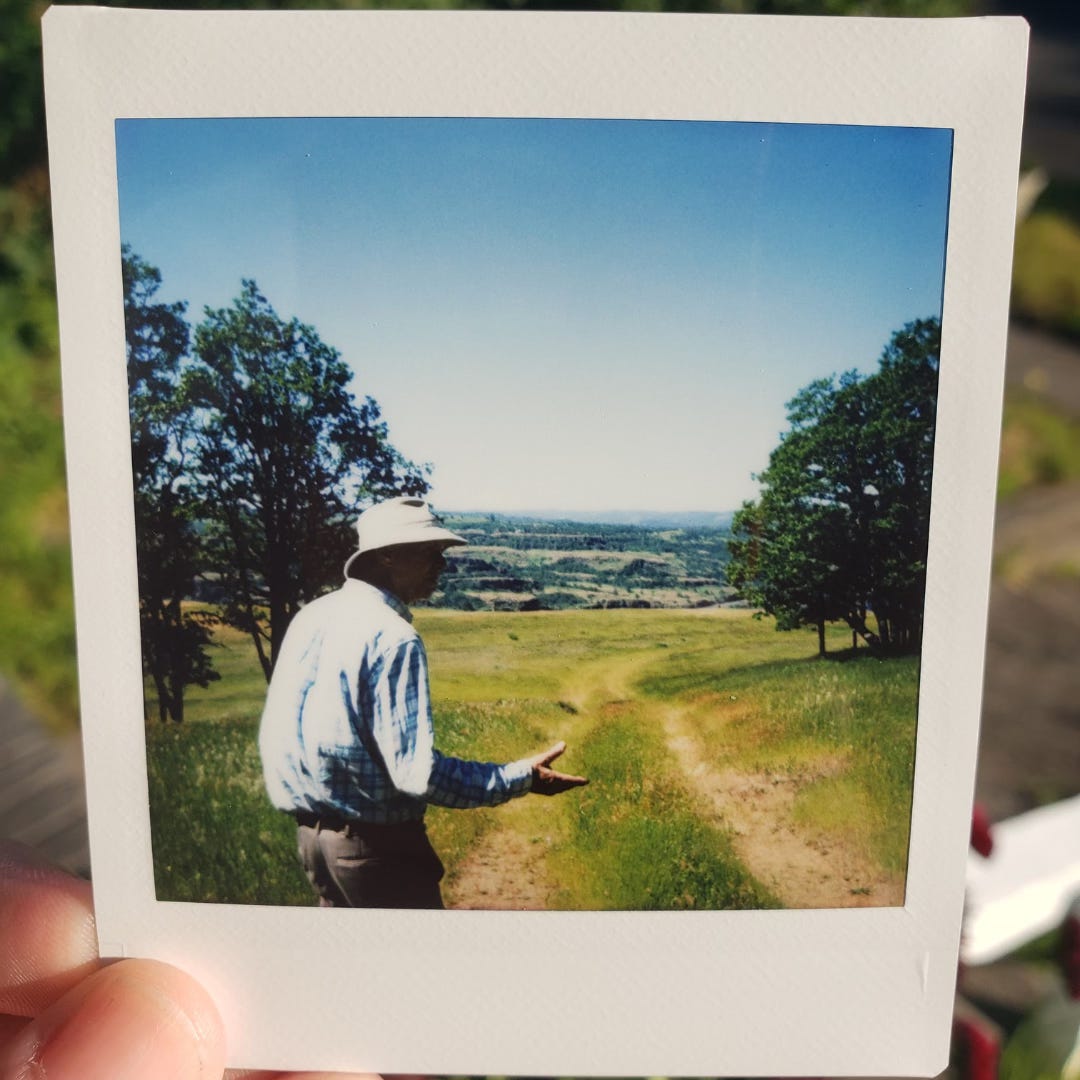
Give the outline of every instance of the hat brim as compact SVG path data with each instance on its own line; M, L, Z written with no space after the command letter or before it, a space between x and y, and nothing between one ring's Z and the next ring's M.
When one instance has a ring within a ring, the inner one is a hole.
M408 545L438 543L444 548L454 546L466 546L469 542L459 535L441 526L434 525L419 530L414 526L397 533L389 533L376 544L361 545L347 560L344 567L345 577L357 558L370 552Z

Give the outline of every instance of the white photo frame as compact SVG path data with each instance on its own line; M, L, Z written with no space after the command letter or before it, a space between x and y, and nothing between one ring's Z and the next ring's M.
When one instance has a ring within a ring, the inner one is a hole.
M223 1012L232 1066L453 1074L596 1075L935 1075L947 1064L976 753L1027 35L1021 19L887 20L735 16L369 12L198 13L53 7L45 18L46 76L91 850L101 954L154 957L187 969L207 986ZM954 137L944 296L938 418L909 866L904 907L852 910L647 913L339 911L157 902L148 818L114 133L119 117L390 116L637 118L948 128Z

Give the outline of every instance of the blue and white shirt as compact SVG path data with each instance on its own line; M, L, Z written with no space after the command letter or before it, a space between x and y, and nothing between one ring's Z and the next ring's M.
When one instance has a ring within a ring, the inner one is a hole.
M441 755L434 747L426 655L407 608L390 594L360 580L348 579L342 588L303 607L290 624L275 667L261 721L259 744L267 790L274 805L285 811L301 810L380 824L422 819L427 803L456 808L497 805L531 790L532 765L527 759L507 765L485 764Z

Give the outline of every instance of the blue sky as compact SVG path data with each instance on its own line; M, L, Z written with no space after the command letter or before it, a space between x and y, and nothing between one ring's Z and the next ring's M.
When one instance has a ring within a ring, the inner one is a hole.
M395 445L410 458L434 465L432 498L442 510L602 509L731 510L757 491L750 474L763 468L785 425L784 403L812 379L853 368L871 372L891 332L914 318L940 315L951 139L945 130L669 121L307 118L303 119L120 120L116 127L122 239L163 274L162 300L186 299L193 324L207 307L226 307L240 292L242 278L253 278L280 315L311 323L355 371L355 390L380 402Z

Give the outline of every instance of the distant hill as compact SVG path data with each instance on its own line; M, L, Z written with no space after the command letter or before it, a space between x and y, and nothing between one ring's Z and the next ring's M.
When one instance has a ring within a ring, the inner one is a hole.
M732 601L734 591L726 582L725 567L730 556L727 545L731 515L709 513L589 512L589 520L568 517L565 512L540 511L518 515L473 511L444 513L445 525L466 538L470 546L447 551L448 567L431 605L468 610L555 610L569 608L695 608Z
M571 510L539 509L508 512L481 510L456 511L448 512L448 516L459 518L470 518L476 516L490 516L506 521L537 521L630 526L649 529L711 529L729 531L735 511L661 511L639 510Z

